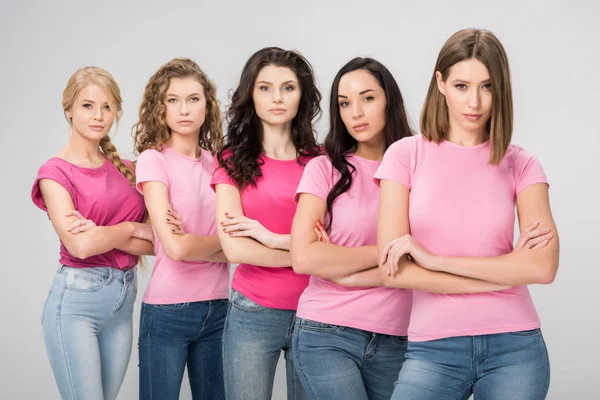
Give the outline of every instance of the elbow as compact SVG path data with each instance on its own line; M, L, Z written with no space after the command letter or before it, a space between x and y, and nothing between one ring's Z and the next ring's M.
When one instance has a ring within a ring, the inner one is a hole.
M537 282L535 283L542 284L552 284L554 281L556 277L558 265L557 266L557 262L556 265L548 265L543 267L545 268L540 268L540 273L539 271Z
M89 248L83 240L77 240L70 244L69 245L65 244L67 251L73 256L81 260L86 259L94 255L89 249Z
M179 246L166 246L165 245L164 250L166 256L174 261L175 261L179 262L184 261L184 256Z
M222 246L222 250L229 263L239 264L243 262L239 259L241 258L239 252L230 246Z
M293 251L291 254L291 261L293 270L298 274L310 274L310 268L311 262L302 256L301 252Z

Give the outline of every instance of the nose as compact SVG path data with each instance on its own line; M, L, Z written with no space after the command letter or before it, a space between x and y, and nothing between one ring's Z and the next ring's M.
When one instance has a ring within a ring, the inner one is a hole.
M352 115L353 119L358 119L364 116L364 114L362 110L362 108L359 102L354 102L352 106Z
M273 93L273 97L272 99L273 103L277 104L281 104L283 102L283 98L280 90L273 90L272 93Z
M480 98L480 93L479 88L473 88L469 95L469 107L473 109L477 109L479 107L481 99Z
M103 119L103 117L104 107L96 107L96 111L94 117L94 119L98 121L102 121Z
M183 115L187 115L189 112L187 106L187 102L185 101L181 101L180 104L180 114Z

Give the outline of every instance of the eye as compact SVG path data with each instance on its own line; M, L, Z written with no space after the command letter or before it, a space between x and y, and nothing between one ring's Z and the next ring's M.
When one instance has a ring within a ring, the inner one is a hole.
M85 103L81 106L88 109L91 109L92 107L93 106L89 103Z
M491 83L490 83L483 85L483 89L490 91L491 91Z
M287 91L293 91L295 88L293 86L289 85L282 88L284 89L282 90Z
M461 83L462 84L456 84L455 86L457 89L462 90L467 89L467 86L466 85Z
M265 92L270 90L270 88L269 87L265 85L261 85L260 87L259 85L259 90L261 91L265 91Z
M368 96L364 97L363 101L369 102L370 101L374 100L374 97L372 96Z
M192 102L196 102L200 101L200 98L198 97L194 97L190 98L191 103Z
M166 101L169 103L176 103L177 101L177 99L175 98L170 98Z
M103 108L108 111L112 111L111 110L110 104L109 106L108 104L103 107Z
M347 101L343 101L339 103L340 107L344 108L348 106L349 104L349 102Z

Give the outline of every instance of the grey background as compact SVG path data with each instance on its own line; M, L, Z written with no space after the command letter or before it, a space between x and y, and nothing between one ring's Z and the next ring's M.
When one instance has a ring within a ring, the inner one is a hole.
M591 389L598 378L600 336L598 283L600 276L597 254L600 224L598 179L600 86L598 72L600 34L597 27L598 6L591 1L421 1L258 1L162 2L0 1L0 93L2 212L1 246L3 255L0 318L0 399L59 399L43 344L39 316L58 261L58 239L45 215L31 204L30 188L39 166L68 142L68 130L60 105L62 91L69 76L80 66L97 65L109 70L120 84L124 101L124 116L114 140L123 156L131 156L132 142L130 134L145 83L153 72L172 57L185 56L195 59L217 84L221 101L227 105L227 92L236 85L243 64L256 49L271 45L300 50L313 63L327 108L330 83L338 69L351 58L360 55L375 57L388 66L398 80L415 127L438 51L449 35L464 27L483 27L496 33L507 49L512 69L515 112L514 141L540 158L551 184L551 203L561 238L561 265L555 284L530 288L541 316L552 365L551 399L588 399L596 396ZM137 399L137 349L134 344L130 366L119 399ZM285 398L285 379L280 363L273 399ZM139 319L139 300L150 275L140 273L140 293L134 317L135 336ZM327 109L318 126L321 137L326 133ZM189 385L185 382L181 397L189 400Z

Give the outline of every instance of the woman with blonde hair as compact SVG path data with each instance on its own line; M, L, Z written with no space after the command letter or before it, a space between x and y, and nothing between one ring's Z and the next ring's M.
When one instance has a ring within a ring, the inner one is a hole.
M57 272L43 312L42 323L47 352L62 399L115 399L122 383L130 357L132 342L132 311L137 289L135 268L139 255L153 254L151 226L142 223L145 213L143 198L134 188L135 178L129 162L120 158L108 135L114 122L121 117L121 100L119 87L112 76L105 70L95 67L84 67L71 76L63 93L62 107L71 129L69 144L41 167L32 189L32 201L47 213L61 241L60 254L61 266Z
M540 321L527 288L527 284L550 284L554 279L558 269L559 243L549 204L547 179L538 160L520 147L511 144L513 113L509 65L503 46L490 31L466 28L448 39L439 54L421 116L422 135L403 139L389 148L375 176L380 185L378 240L381 255L380 264L386 286L420 288L414 291L410 323L408 351L392 399L467 399L473 394L476 399L540 399L545 397L549 386L550 371L547 351L540 329ZM420 277L424 283L432 272L441 276L456 277L497 286L493 292L462 294L433 293L410 283ZM516 207L521 232L527 231L525 237L535 237L525 249L512 249Z
M139 113L139 121L134 127L135 151L139 156L136 165L137 188L143 194L156 236L156 258L150 282L143 297L139 337L140 399L178 399L185 367L187 367L193 398L224 399L222 355L222 335L228 304L229 269L216 234L215 209L215 195L210 186L213 169L213 155L220 146L222 138L222 124L215 86L194 61L187 59L173 59L158 69L147 83Z

